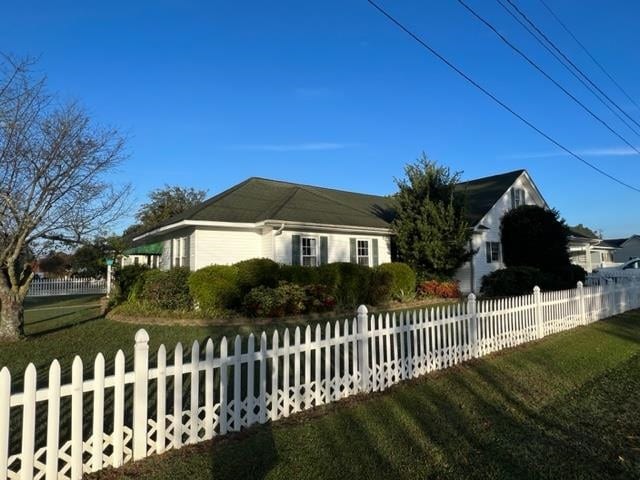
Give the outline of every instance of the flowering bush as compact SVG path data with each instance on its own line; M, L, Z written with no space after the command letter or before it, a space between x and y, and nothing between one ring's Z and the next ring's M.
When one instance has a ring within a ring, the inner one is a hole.
M308 312L324 312L332 310L336 305L336 298L329 293L329 287L319 284L314 284L312 285L308 285L304 287L305 297L305 310Z
M444 298L459 298L461 295L458 282L453 280L449 281L428 280L423 282L419 285L417 290L419 295L426 296Z
M281 317L287 315L295 315L301 313L305 310L305 303L306 297L305 290L301 287L292 283L280 282L276 288L260 286L252 289L245 297L244 302L244 310L247 315L254 317Z

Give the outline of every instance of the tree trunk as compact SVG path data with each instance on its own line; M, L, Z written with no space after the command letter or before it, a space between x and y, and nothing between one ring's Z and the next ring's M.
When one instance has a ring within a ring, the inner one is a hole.
M16 340L24 335L24 312L23 299L12 293L0 295L0 341L11 341Z

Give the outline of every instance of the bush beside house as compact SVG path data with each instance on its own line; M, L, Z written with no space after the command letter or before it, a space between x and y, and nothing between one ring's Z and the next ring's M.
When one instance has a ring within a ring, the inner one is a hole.
M393 301L405 301L414 298L416 293L416 274L408 265L400 263L383 264L375 268L349 263L336 263L313 267L279 265L267 259L252 259L232 265L212 265L193 272L180 268L167 271L153 270L136 266L128 266L120 269L116 277L120 289L119 302L128 301L154 311L158 309L184 312L196 309L208 316L221 316L241 313L251 317L273 317L330 311L336 308L351 309L360 304L379 305ZM449 290L443 288L427 292L430 297L445 292L450 299L455 291L459 293L456 287Z
M530 294L534 286L538 286L543 290L558 290L575 288L577 282L585 280L586 272L581 267L571 264L568 253L568 227L557 211L531 205L524 205L507 212L501 220L501 235L502 255L506 268L495 271L483 278L481 294L492 297Z

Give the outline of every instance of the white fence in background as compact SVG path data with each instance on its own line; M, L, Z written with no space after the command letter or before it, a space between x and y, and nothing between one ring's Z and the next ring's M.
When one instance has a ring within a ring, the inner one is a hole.
M51 279L35 279L31 282L27 296L29 297L48 296L72 295L93 294L107 294L107 279L79 278L64 279L58 278Z
M60 364L54 360L49 369L48 383L38 386L36 368L30 363L24 374L23 387L14 393L9 369L0 370L0 478L21 479L80 479L82 475L222 435L364 392L382 391L399 382L481 356L640 307L640 281L630 281L544 293L536 287L532 294L496 300L478 300L472 294L464 304L389 315L369 315L363 305L354 319L284 332L245 338L236 335L230 345L225 337L216 345L209 339L202 350L197 341L187 353L179 343L170 354L163 345L150 360L147 332L141 330L136 334L132 369L125 369L125 356L121 350L107 369L102 353L95 358L91 375L85 375L82 359L74 358L69 382L62 382Z
M594 285L600 285L612 282L615 283L624 282L636 279L640 282L640 269L633 269L621 270L613 269L611 270L601 270L594 273L588 274L585 280L585 285L589 286Z

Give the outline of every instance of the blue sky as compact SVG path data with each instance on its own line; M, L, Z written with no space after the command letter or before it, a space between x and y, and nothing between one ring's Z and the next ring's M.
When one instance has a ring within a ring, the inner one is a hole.
M403 166L422 152L470 178L521 168L527 168L545 197L571 223L582 222L615 237L640 232L638 209L640 194L617 185L565 155L487 99L392 26L364 0L324 2L204 2L182 1L130 2L14 2L0 21L0 43L4 52L40 55L39 69L48 76L50 87L64 98L80 100L99 123L120 127L128 136L129 158L114 179L134 183L136 203L144 201L147 191L168 183L207 189L212 195L252 175L387 195L394 190L393 176L402 176ZM640 156L591 118L475 20L456 0L379 2L468 73L540 127L605 170L640 188ZM640 2L548 0L561 18L640 104L640 59L638 55ZM640 141L545 52L492 0L467 1L635 145ZM640 113L601 73L536 0L518 0L522 9L640 123Z

